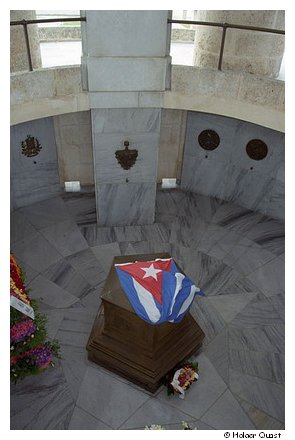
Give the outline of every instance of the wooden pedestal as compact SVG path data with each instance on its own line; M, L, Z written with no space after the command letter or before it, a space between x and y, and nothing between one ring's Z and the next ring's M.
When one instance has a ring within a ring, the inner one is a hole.
M169 258L170 254L164 253L158 254L132 255L115 257L101 296L102 303L92 329L87 345L88 359L126 378L151 392L155 392L161 384L161 379L176 365L196 352L200 347L205 334L188 312L180 323L164 323L157 325L148 324L135 313L126 295L122 289L113 264L137 261L148 261L157 258Z

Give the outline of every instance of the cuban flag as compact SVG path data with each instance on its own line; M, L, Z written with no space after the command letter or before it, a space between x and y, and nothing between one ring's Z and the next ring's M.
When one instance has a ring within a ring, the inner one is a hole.
M168 259L156 259L152 261L115 264L115 268L121 285L137 315L150 324L159 324L166 321L175 323L180 322L190 307L196 294L204 296L204 293L197 287L193 283L190 279L181 272L171 257Z

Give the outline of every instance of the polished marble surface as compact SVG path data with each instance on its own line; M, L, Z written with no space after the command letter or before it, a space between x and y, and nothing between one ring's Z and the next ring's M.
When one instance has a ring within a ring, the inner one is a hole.
M52 117L47 117L11 126L10 151L10 159L11 171L10 175L11 197L11 206L17 208L59 195L61 189L58 171L58 164L56 144ZM42 148L36 156L31 157L21 154L22 150L22 144L27 138L28 134L36 138L39 142Z
M96 222L95 197L93 193L65 194L13 211L11 215L11 249L20 265L24 268L32 297L41 298L39 310L47 315L49 337L60 340L62 357L55 366L39 376L31 377L11 387L11 430L34 430L120 430L143 430L145 425L160 424L171 431L180 429L182 420L199 430L218 429L284 429L284 365L285 361L284 328L285 309L284 294L284 223L219 199L177 190L162 190L157 192L155 223L125 226L98 226ZM200 380L190 388L183 401L176 396L167 396L163 386L153 395L89 361L85 347L97 311L100 305L100 295L114 255L169 251L185 272L206 292L206 297L196 297L190 311L206 334L202 350L195 357L199 364Z
M284 174L285 164L285 137L284 133L254 124L236 119L222 116L197 112L188 112L184 150L181 187L187 190L213 197L217 197L240 205L248 209L257 211L275 218L285 219L284 210L285 178ZM262 160L254 160L249 157L246 151L246 146L251 139L259 139L266 143L268 150L266 157ZM202 149L199 144L198 139L201 132L209 129L216 131L219 136L220 142L217 148L210 151Z
M137 225L151 224L154 222L158 156L160 134L161 108L118 108L116 109L92 109L93 152L94 166L94 177L96 189L96 205L101 214L98 218L98 224L112 226ZM128 141L130 150L137 150L137 157L135 163L128 169L123 169L116 159L116 151L125 149L124 142Z

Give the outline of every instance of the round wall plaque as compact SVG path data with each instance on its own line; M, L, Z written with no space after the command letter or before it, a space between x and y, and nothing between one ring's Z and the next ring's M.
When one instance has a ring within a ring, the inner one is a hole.
M209 129L205 129L207 130L204 130L199 134L198 139L199 144L203 149L211 151L215 149L219 146L220 142L220 138L216 131Z
M268 152L268 148L266 144L262 140L258 139L253 139L248 142L246 147L246 151L249 157L254 160L261 160L265 158L266 157Z

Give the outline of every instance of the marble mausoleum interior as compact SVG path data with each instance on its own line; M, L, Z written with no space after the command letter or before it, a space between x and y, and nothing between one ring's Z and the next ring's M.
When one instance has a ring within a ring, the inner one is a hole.
M279 75L284 53L284 11L268 10L246 11L197 11L133 10L85 10L79 11L79 30L72 29L72 36L57 26L46 31L35 23L36 11L10 11L11 23L24 19L28 21L32 65L30 70L21 25L11 24L10 250L26 274L26 283L32 298L40 299L40 311L46 315L49 338L60 341L61 356L52 368L39 375L27 377L11 387L10 410L10 430L144 430L147 425L158 424L169 430L179 430L183 420L196 430L285 430L285 148L284 107L285 83ZM168 252L206 296L195 296L190 312L205 333L202 348L191 357L199 364L199 379L187 392L184 400L168 395L164 386L151 393L109 370L88 360L86 346L101 301L100 296L114 256ZM48 41L82 40L81 64L44 67L40 49ZM206 26L172 24L173 19L223 23L277 30L282 33L261 32L261 38L256 38L257 30L227 29L221 69L219 54L222 29ZM192 44L193 65L172 64L170 45ZM126 148L137 153L130 158L118 160Z

